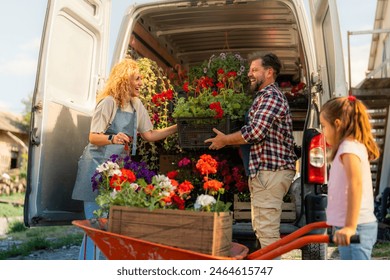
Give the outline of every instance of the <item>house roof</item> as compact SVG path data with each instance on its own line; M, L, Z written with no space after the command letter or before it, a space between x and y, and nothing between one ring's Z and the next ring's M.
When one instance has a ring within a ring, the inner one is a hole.
M388 28L388 26L385 26L387 17L387 13L388 9L387 8L388 0L377 0L377 4L374 22L374 30L378 30ZM375 59L377 55L378 45L380 42L380 38L381 34L376 33L372 35L371 47L370 52L368 66L368 71L370 71L374 70L375 65Z
M26 130L24 128L23 130L22 117L23 116L4 111L0 111L0 130L7 131L9 131L15 133L27 134Z

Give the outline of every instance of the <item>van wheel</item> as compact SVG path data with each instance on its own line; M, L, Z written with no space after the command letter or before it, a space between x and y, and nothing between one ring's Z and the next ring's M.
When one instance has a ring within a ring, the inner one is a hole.
M302 260L326 260L327 258L327 245L329 244L325 244L321 243L323 244L309 244L301 248L302 254Z

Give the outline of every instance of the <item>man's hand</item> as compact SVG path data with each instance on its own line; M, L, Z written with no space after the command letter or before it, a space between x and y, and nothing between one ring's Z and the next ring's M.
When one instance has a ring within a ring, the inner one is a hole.
M226 146L225 141L225 139L226 135L220 131L215 128L213 128L213 130L216 134L217 135L213 138L206 139L204 142L207 143L211 143L209 147L209 149L214 150L218 150Z

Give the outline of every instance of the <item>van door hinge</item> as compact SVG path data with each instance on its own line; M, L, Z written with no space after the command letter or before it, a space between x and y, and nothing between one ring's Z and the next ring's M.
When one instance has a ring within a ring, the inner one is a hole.
M39 146L40 144L40 140L38 136L37 137L37 133L38 129L37 128L33 128L33 129L30 136L30 140L32 145Z
M41 113L41 112L43 108L42 101L39 101L38 103L33 106L32 111L32 112Z
M37 135L38 128L36 127L32 129L32 130L30 133L30 141L32 145L39 146L40 144L40 140L38 136ZM38 101L32 108L32 122L35 118L35 115L42 112L43 106L42 101Z

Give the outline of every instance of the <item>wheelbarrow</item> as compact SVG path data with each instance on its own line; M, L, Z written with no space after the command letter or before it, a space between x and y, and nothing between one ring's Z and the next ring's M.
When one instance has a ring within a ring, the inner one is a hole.
M317 229L325 229L331 227L324 222L316 222L307 225L271 244L252 253L248 254L249 248L239 243L232 242L230 253L228 257L210 255L165 245L114 233L104 230L107 226L107 219L101 218L100 219L82 220L76 220L71 223L80 228L93 240L96 245L109 260L230 260L240 260L244 259L249 260L272 260L292 250L301 248L301 247L311 243L327 243L332 242L332 237L327 234L307 234ZM355 239L350 242L359 242Z

